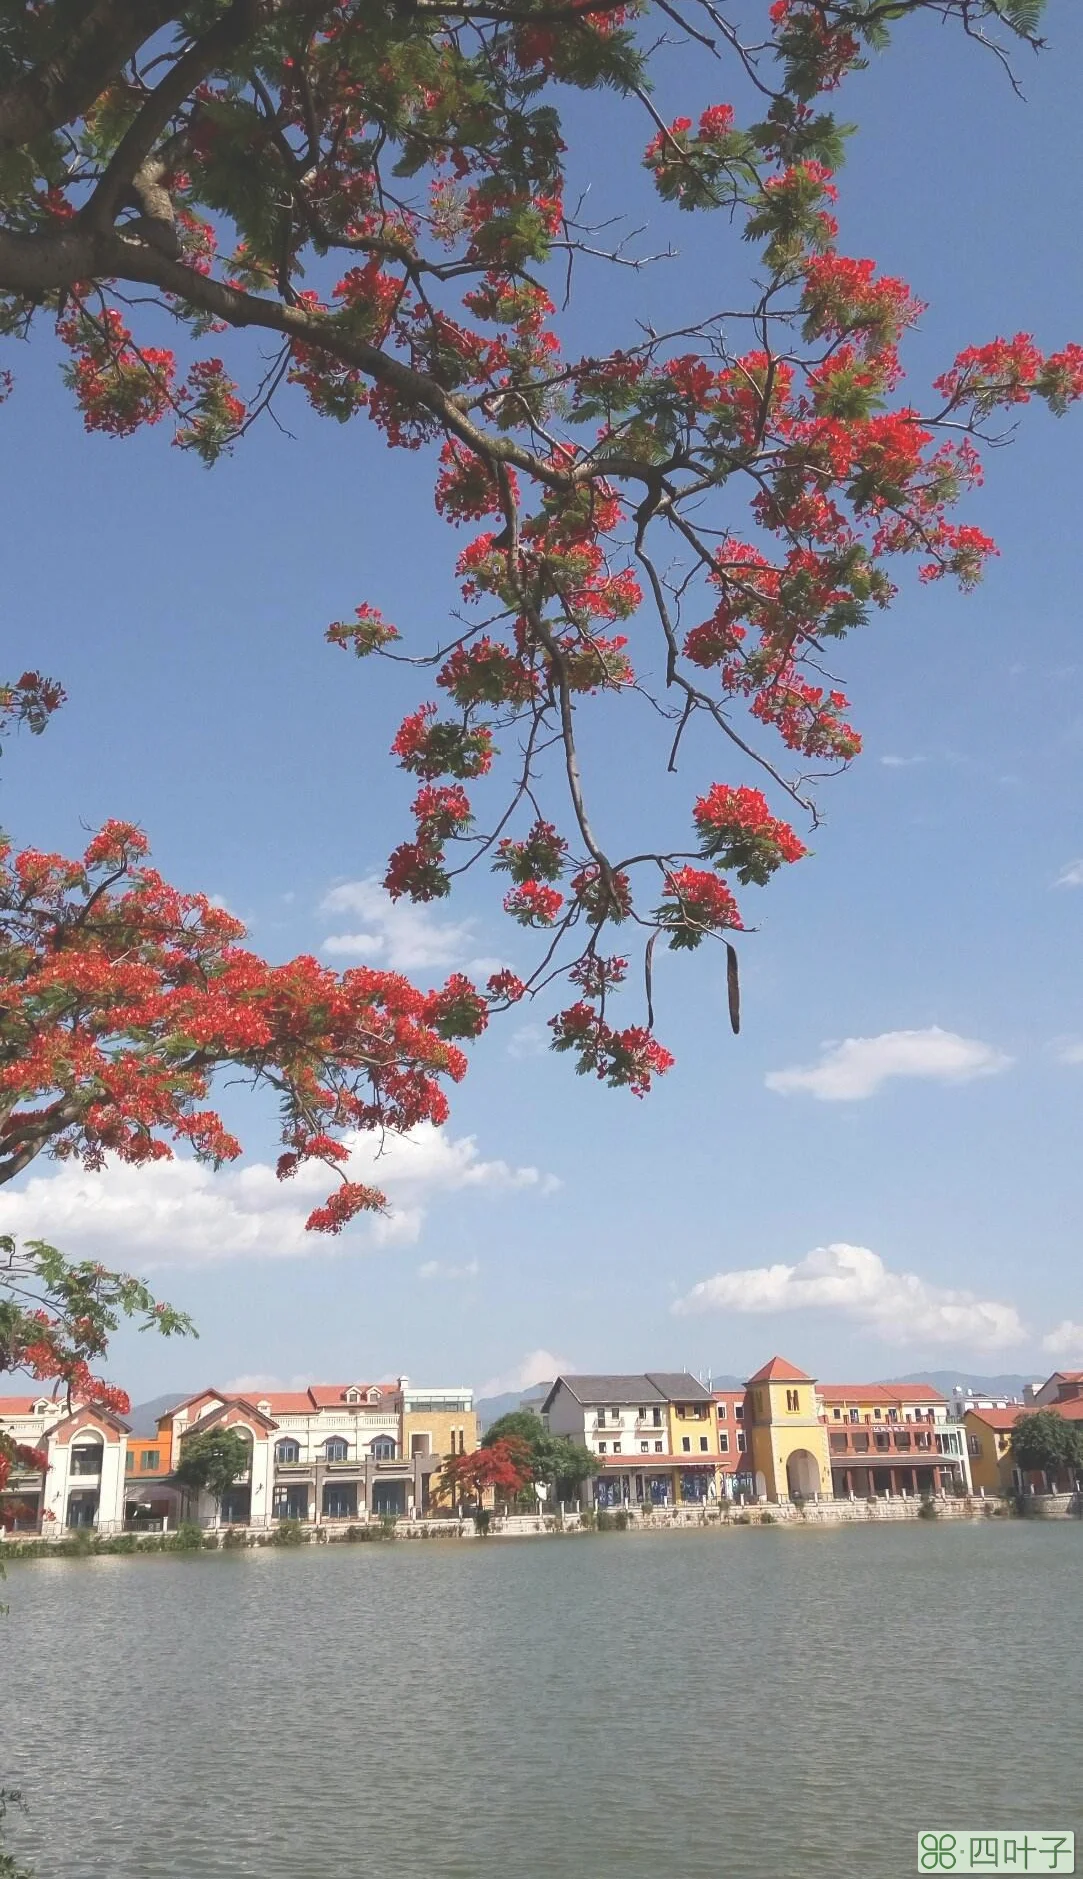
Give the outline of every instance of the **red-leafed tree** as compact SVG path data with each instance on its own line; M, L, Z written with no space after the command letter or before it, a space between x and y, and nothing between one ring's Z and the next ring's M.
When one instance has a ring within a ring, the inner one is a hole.
M365 422L386 446L429 454L436 511L468 534L454 564L462 616L431 655L436 690L398 728L392 754L418 781L413 832L389 858L387 890L426 902L446 895L461 869L484 862L506 878L506 913L542 940L531 968L490 978L488 1003L507 1006L566 974L573 996L552 1019L554 1045L585 1071L641 1092L672 1060L652 1032L655 950L727 946L732 1024L738 1025L736 936L747 918L743 894L807 852L778 807L816 826L816 776L848 765L861 747L843 692L826 671L840 640L891 601L899 562L916 559L920 579L975 582L994 544L953 510L981 473L976 441L996 417L1038 398L1057 414L1083 393L1083 347L1042 348L1025 332L967 346L924 395L902 392L902 345L922 306L906 283L840 246L836 178L845 145L831 95L914 14L1036 46L1041 0L755 0L742 26L715 0L410 0L390 6L349 0L0 0L0 324L21 337L47 319L67 352L66 375L88 430L118 437L170 420L175 442L211 463L292 387L329 419ZM201 1078L215 1052L283 1086L292 1156L325 1150L336 1123L368 1119L386 1100L390 1056L409 1084L389 1102L403 1116L432 1113L437 1026L401 982L323 978L309 961L275 975L247 960L202 907L193 917L217 987L215 1011L161 1055L170 1022L133 1076L150 1107L176 1105L176 1077ZM634 323L621 333L596 277L606 239L564 196L570 129L558 108L567 87L618 95L627 164L644 167L666 217L736 219L754 253L746 290L719 307L676 303L666 333ZM733 770L705 775L665 839L607 834L591 809L580 747L599 700L624 699L637 763L707 765L707 731ZM664 111L654 52L676 22L716 68L721 99L695 116ZM411 644L365 596L327 636L347 652L403 658ZM105 1133L140 1151L151 1136L106 1098ZM375 1037L379 1097L358 1094L357 1035ZM634 1023L617 1017L634 944L646 991ZM557 301L569 295L591 342L569 350ZM456 1022L478 1029L480 1007L463 986L447 998ZM212 1154L223 1139L185 1109L184 1129ZM109 996L175 1000L153 959L148 989ZM92 1149L101 1137L97 1112L64 1125ZM238 337L247 330L277 347L269 365ZM324 1073L345 1034L346 1075ZM90 894L88 874L73 888L72 913ZM331 1039L312 1016L334 1004Z
M451 1453L443 1461L439 1483L440 1495L455 1504L473 1500L480 1509L487 1492L512 1501L533 1479L532 1459L525 1444L515 1438L507 1438L469 1453Z
M477 1034L487 1019L485 1002L456 977L439 990L423 993L396 974L355 968L338 975L307 956L272 966L241 945L244 928L202 895L180 893L145 863L146 839L131 825L110 823L77 860L0 846L0 1185L15 1178L43 1151L98 1167L107 1152L133 1164L167 1156L177 1141L216 1165L240 1155L240 1145L207 1102L214 1075L225 1069L275 1091L281 1104L283 1149L277 1171L285 1179L305 1160L320 1159L339 1172L349 1159L342 1135L384 1126L401 1131L448 1114L444 1083L463 1076L466 1058L450 1039ZM309 1227L336 1233L358 1210L382 1206L379 1190L341 1177L326 1203L309 1215Z

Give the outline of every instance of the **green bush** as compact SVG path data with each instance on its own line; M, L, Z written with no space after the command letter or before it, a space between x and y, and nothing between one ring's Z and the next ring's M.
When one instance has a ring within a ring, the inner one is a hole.
M605 1508L599 1508L596 1514L595 1525L597 1532L607 1532L613 1530L615 1523L614 1515Z
M614 1514L613 1519L613 1525L616 1530L621 1531L626 1530L629 1524L629 1515L626 1510L622 1509Z
M295 1518L287 1518L279 1521L271 1536L271 1544L278 1546L294 1546L304 1544L307 1538L304 1528L300 1520Z
M232 1527L226 1527L222 1535L221 1543L224 1549L246 1549L249 1544L249 1539L247 1534L243 1529Z
M491 1510L484 1508L479 1508L475 1516L476 1530L480 1537L487 1537L490 1531L492 1515Z
M938 1518L938 1510L934 1500L928 1496L923 1496L919 1512L919 1517L928 1520L934 1520Z
M752 1523L752 1515L747 1511L739 1511L733 1517L733 1523L746 1525Z
M776 1524L776 1516L769 1511L765 1510L760 1515L760 1524Z
M171 1551L197 1551L202 1549L203 1533L198 1523L190 1521L180 1523L172 1538Z

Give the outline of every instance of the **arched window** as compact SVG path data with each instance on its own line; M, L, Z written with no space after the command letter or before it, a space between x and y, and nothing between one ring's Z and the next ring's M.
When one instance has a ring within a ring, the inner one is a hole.
M325 1444L325 1457L328 1462L346 1462L348 1455L348 1443L343 1437L330 1437Z
M392 1437L386 1436L379 1436L371 1444L370 1451L373 1459L377 1461L387 1461L395 1459L395 1443Z
M285 1439L278 1442L275 1451L275 1458L278 1463L288 1464L297 1463L300 1459L300 1450L299 1443L293 1439Z

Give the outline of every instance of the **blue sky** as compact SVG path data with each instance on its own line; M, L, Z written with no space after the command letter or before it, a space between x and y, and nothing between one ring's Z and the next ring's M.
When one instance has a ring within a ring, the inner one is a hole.
M33 1231L143 1271L200 1323L198 1348L119 1339L114 1371L139 1396L214 1379L395 1375L513 1387L556 1359L580 1368L690 1365L746 1373L777 1348L824 1378L959 1365L1042 1371L1082 1355L1080 1270L1083 1008L1078 967L1083 894L1080 421L1027 410L1011 448L990 453L986 486L967 506L1002 548L982 588L970 597L905 581L898 605L839 657L867 750L853 772L826 787L814 854L755 904L761 930L742 944L745 1029L730 1037L717 960L668 961L659 976L659 1025L679 1064L644 1103L594 1086L537 1047L547 1010L506 1018L477 1046L445 1140L412 1143L382 1164L394 1216L334 1243L296 1239L293 1198L265 1176L275 1139L269 1110L228 1090L222 1102L250 1149L246 1167L211 1178L186 1167L98 1179L39 1164L19 1194L0 1194L0 1230ZM71 699L42 741L17 740L4 755L2 819L17 841L67 849L110 813L140 820L169 879L223 896L269 956L322 948L333 935L369 933L376 963L399 963L430 983L472 959L506 955L510 937L486 880L432 919L387 921L364 884L402 834L408 790L384 755L400 714L422 694L396 670L356 666L322 642L323 626L368 598L424 646L447 618L455 540L433 516L421 465L386 451L361 422L341 430L288 406L289 437L265 426L210 475L154 431L125 444L84 436L46 338L32 350L8 348L18 388L0 417L5 432L5 672L35 663L62 677ZM862 127L841 180L842 247L903 276L930 305L905 361L920 388L967 342L1025 329L1048 348L1082 336L1078 89L1083 16L1053 0L1046 58L1018 60L1028 99L1021 104L993 60L931 23L899 32L894 50L843 97ZM578 343L591 322L715 305L730 295L740 250L708 225L651 211L648 246L679 240L682 258L640 275L582 275ZM636 732L613 725L587 752L597 818L609 828L687 800L713 762L705 747L676 785L636 759ZM572 125L588 139L575 171L602 209L650 206L600 103L571 100ZM667 116L734 95L726 72L674 53L658 101Z

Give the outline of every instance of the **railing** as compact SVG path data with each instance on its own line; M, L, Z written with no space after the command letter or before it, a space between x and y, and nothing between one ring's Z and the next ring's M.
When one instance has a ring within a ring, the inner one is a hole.
M869 1457L888 1456L911 1460L934 1460L945 1452L933 1447L931 1433L892 1428L886 1429L844 1431L840 1430L829 1430L829 1446L832 1456L851 1456L864 1460Z

